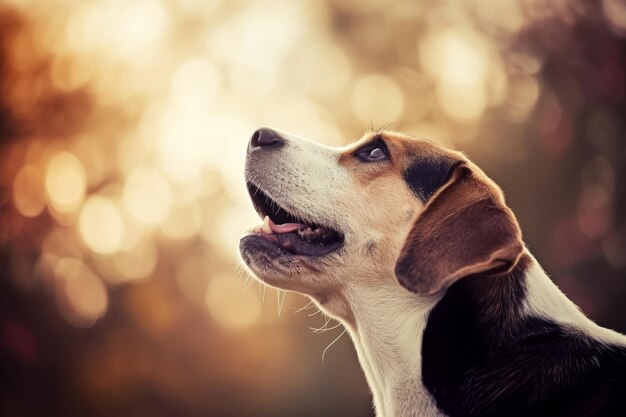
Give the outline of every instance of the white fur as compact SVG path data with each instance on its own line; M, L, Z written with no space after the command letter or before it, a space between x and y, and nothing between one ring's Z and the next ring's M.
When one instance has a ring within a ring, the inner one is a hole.
M538 262L531 255L532 263L526 274L527 296L523 307L528 315L542 317L563 325L568 326L581 331L601 342L609 344L626 345L626 337L612 330L599 326L583 314L577 306L565 296L544 271Z
M365 286L352 286L348 291L349 302L353 307L355 324L345 323L354 342L359 359L373 393L374 401L378 417L441 416L432 398L422 383L421 366L421 343L428 313L438 299L420 297L410 293L398 285L382 285L377 287Z

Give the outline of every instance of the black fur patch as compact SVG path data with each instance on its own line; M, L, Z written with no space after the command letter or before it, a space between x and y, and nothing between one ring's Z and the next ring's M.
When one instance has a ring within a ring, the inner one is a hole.
M525 294L524 272L529 259L523 258L511 273L496 277L470 276L453 284L429 316L422 345L423 381L442 411L451 416L515 417L616 416L626 415L626 348L601 344L580 332L562 327L545 319L523 317L520 310Z
M457 161L448 157L441 156L439 157L419 158L408 168L404 174L404 178L412 192L423 202L424 202L442 186L447 182Z

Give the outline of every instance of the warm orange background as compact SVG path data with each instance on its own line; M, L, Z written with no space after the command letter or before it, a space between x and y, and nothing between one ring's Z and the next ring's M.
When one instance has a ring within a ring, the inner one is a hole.
M619 0L384 1L380 0L101 0L0 0L0 346L3 416L370 416L369 393L347 335L321 354L343 330L308 307L306 298L260 287L238 267L236 245L244 230L258 221L246 194L242 174L246 143L254 128L264 125L287 130L332 145L344 144L383 124L463 150L503 187L521 222L527 244L562 289L591 317L604 325L626 332L626 100L626 4Z

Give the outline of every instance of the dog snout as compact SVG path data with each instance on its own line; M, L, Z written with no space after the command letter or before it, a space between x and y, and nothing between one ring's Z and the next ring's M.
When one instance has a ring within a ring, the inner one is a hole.
M253 133L249 144L249 152L257 148L277 148L284 145L286 141L284 137L277 132L269 128L260 128Z

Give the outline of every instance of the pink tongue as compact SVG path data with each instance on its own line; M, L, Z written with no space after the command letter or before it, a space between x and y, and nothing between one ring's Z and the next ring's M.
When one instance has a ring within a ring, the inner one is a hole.
M274 233L281 234L287 233L291 232L296 231L304 226L305 228L306 226L305 225L297 223L287 223L278 225L274 223L270 218L269 220L269 224L270 228Z

